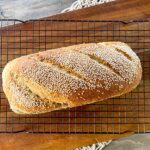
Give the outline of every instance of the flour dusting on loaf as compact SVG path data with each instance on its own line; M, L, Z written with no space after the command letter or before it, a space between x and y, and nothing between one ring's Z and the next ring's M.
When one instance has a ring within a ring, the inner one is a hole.
M75 45L41 52L34 54L21 57L14 60L8 63L4 69L2 76L3 80L3 88L6 95L9 101L12 110L18 113L34 114L47 112L64 108L71 107L80 106L85 104L89 104L95 102L105 99L121 95L131 91L133 89L139 84L141 77L142 71L140 61L138 57L127 44L120 42L104 42L102 43L92 43Z

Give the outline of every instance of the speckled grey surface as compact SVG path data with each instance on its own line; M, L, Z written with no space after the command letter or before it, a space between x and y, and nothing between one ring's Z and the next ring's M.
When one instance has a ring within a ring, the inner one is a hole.
M0 18L13 18L25 20L36 18L39 18L48 16L59 13L60 12L64 9L70 6L75 0L31 0L0 0ZM106 150L150 150L150 134L145 134L147 135L135 135L119 139L112 142L108 146L103 149ZM87 149L90 150L94 150L92 149ZM86 150L86 149L87 148L83 149Z
M0 0L0 13L1 17L10 18L14 18L24 20L26 20L34 18L39 18L48 16L56 14L60 12L64 9L70 6L75 0Z
M134 135L127 137L116 140L115 140L105 148L103 149L106 150L150 150L150 134L141 134L143 135L139 134L141 135Z
M74 149L77 150L150 150L150 136L149 134L143 135L145 134L140 135L142 134L138 135L134 135L122 138L115 140L114 140L109 144L105 146L105 147L101 149L101 145L100 143L100 147L98 143L88 146L84 146L79 148Z

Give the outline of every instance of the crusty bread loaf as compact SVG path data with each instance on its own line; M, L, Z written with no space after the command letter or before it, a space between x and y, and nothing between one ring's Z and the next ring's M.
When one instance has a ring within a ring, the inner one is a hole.
M35 114L47 112L64 108L71 107L79 106L99 101L105 99L121 95L126 93L130 91L136 87L139 83L141 78L142 71L140 61L136 54L132 51L130 47L124 43L120 42L105 42L103 43L94 43L75 45L37 53L35 54L24 56L16 59L8 63L4 69L2 74L3 82L3 88L6 95L9 101L12 110L17 113L30 114Z

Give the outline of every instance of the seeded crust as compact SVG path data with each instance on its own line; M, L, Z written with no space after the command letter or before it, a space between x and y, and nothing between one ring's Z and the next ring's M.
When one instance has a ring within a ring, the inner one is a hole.
M142 70L139 58L137 56L131 49L127 44L120 42L106 42L102 43L95 43L83 44L60 48L52 50L41 52L34 54L21 57L9 62L6 66L3 71L2 77L3 81L3 89L9 101L11 109L15 112L19 114L36 114L48 112L65 108L79 106L86 104L88 104L124 94L134 89L139 83L141 79Z

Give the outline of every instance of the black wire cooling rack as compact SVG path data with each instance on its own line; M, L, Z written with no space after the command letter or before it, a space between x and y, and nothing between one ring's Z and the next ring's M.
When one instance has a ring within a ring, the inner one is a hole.
M0 80L1 84L0 99L0 132L3 133L19 132L44 133L88 133L95 134L102 133L106 134L108 133L119 134L127 132L144 133L148 133L150 129L150 20L138 21L131 21L127 22L121 21L107 20L53 20L47 19L23 21L12 19L0 19L0 57L1 55L0 64ZM2 71L7 62L18 57L36 52L80 43L99 42L103 42L105 41L121 41L130 45L140 58L143 70L143 76L140 85L133 91L125 95L93 104L69 109L61 110L39 115L17 115L11 111L6 97L2 89Z

